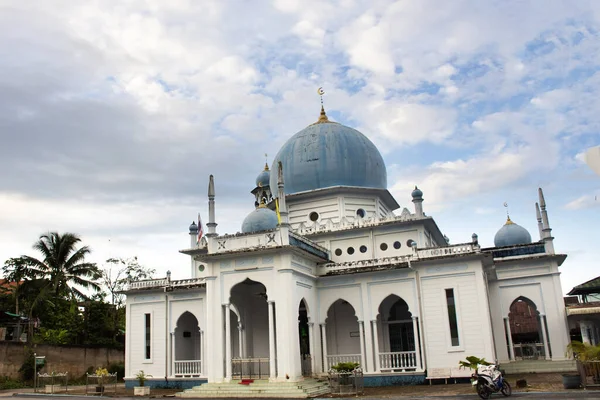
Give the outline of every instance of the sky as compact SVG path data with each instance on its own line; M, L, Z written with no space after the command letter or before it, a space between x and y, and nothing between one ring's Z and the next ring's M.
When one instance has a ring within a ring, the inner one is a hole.
M502 1L274 0L91 0L86 1L0 0L0 237L0 261L25 254L36 255L31 245L46 231L76 232L93 251L90 260L103 267L108 257L138 257L140 264L157 269L157 277L172 271L174 280L190 276L190 259L177 251L190 246L188 228L199 212L206 223L208 175L215 175L218 233L238 233L243 219L254 208L253 183L263 166L292 135L317 119L320 105L317 88L324 87L324 103L330 118L364 132L379 148L388 167L388 188L402 207L412 208L410 193L415 184L424 191L424 211L433 217L452 243L468 242L476 232L482 246L491 246L509 211L511 219L529 230L534 240L539 240L535 210L538 186L544 189L556 251L569 256L560 269L563 292L597 275L600 178L583 163L583 151L600 143L600 2L565 0Z

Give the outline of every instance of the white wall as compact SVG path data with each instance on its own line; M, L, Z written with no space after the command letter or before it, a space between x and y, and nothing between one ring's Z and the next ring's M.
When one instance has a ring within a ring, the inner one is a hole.
M493 342L487 301L482 269L480 261L455 261L447 264L429 265L418 267L420 276L422 295L424 335L428 368L441 368L456 367L459 361L471 355L494 360ZM460 346L452 346L450 332L448 310L445 289L453 289L456 306Z

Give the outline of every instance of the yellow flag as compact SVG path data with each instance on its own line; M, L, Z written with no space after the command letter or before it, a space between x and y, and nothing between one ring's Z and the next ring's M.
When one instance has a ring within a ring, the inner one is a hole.
M275 199L276 213L278 221L278 224L281 224L281 217L279 209L279 203L278 198Z

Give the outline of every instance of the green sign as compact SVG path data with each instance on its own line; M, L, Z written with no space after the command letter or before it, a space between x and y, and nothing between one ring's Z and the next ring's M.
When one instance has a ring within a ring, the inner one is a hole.
M44 365L45 363L45 356L41 357L36 357L35 361L37 366Z

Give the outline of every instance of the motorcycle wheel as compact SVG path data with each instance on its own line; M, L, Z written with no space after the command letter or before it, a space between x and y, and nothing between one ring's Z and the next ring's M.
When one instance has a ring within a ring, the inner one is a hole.
M486 387L484 383L480 382L478 382L476 388L477 393L481 399L487 400L490 396L491 394L490 390Z
M512 392L512 390L510 385L505 379L502 384L501 392L505 397L511 396Z

